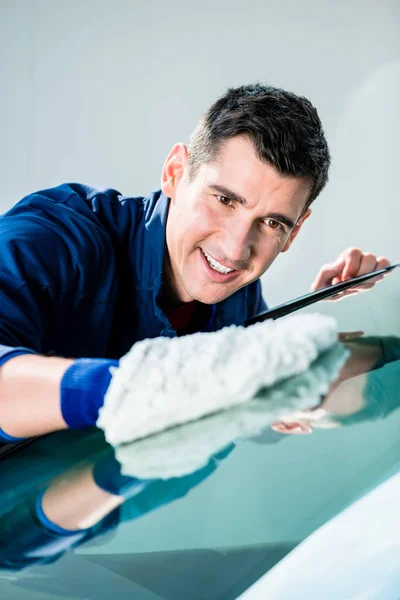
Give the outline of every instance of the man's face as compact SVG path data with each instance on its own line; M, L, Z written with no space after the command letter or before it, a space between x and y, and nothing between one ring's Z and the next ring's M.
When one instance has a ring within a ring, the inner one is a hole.
M279 253L287 250L311 211L302 214L309 194L309 181L302 179L280 175L272 166L260 161L250 140L245 136L238 136L228 140L222 148L216 161L201 165L194 180L189 183L188 172L188 156L186 148L182 143L174 146L165 163L162 176L162 191L171 199L166 232L168 253L165 268L165 282L171 302L185 302L196 300L208 304L219 302L258 278L267 270Z

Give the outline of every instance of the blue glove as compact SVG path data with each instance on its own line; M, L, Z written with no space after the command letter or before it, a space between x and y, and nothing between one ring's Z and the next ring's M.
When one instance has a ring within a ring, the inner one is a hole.
M69 428L74 429L78 429L91 426L95 426L98 416L100 408L103 406L105 394L111 380L112 374L110 367L118 367L119 361L115 360L101 359L88 359L82 358L74 361L64 374L61 381L60 397L62 415Z

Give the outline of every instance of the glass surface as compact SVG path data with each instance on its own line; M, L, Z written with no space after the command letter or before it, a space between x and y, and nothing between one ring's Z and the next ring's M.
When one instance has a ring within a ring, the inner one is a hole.
M296 547L320 527L400 470L400 429L399 392L400 358L399 345L391 347L393 361L381 368L352 378L337 388L334 393L341 411L352 402L369 406L365 419L357 423L354 417L335 416L342 426L327 429L315 428L311 435L286 435L268 428L254 439L233 445L207 466L186 478L154 482L139 496L128 499L108 516L109 524L92 530L91 539L59 554L52 564L35 565L34 551L29 555L29 533L23 511L42 489L52 485L58 476L67 481L93 464L109 460L109 452L100 431L62 432L36 440L0 459L0 558L3 564L12 547L15 557L19 547L25 545L25 556L33 565L19 570L0 569L0 598L7 600L37 600L69 598L168 600L234 600L275 565L284 568L285 560ZM321 302L302 311L335 315L343 332L363 331L366 336L400 336L400 273L396 270L368 292L349 297L337 302ZM76 492L67 499L73 510L82 506L84 498Z

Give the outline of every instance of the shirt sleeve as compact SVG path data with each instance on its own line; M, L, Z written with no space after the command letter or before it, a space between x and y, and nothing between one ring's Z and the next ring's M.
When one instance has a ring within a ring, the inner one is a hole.
M27 352L42 353L43 341L60 298L66 293L82 298L97 285L100 270L109 264L113 249L111 237L101 221L94 214L91 220L84 212L90 210L86 200L66 185L43 192L39 192L26 197L0 218L0 364L12 356ZM71 196L77 206L71 207L67 202ZM92 209L99 208L99 203L94 206L91 202ZM105 196L102 204L108 204Z
M1 539L7 542L0 547L0 568L16 571L39 564L49 564L59 559L64 553L73 548L100 535L107 533L116 528L119 523L120 512L118 507L92 528L68 534L58 534L41 522L36 513L34 502L27 500L0 517L0 533Z

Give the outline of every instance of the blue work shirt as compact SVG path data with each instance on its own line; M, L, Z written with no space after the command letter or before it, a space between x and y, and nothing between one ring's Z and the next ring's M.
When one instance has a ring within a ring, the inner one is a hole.
M121 358L135 342L148 338L176 335L159 304L162 290L164 258L166 249L165 231L168 212L169 199L159 190L146 197L124 197L114 189L96 189L82 184L70 183L28 195L0 217L0 364L11 357L10 353L22 347L41 354L75 358ZM260 281L256 280L216 305L208 330L213 331L232 324L243 325L244 321L267 307L262 298Z

